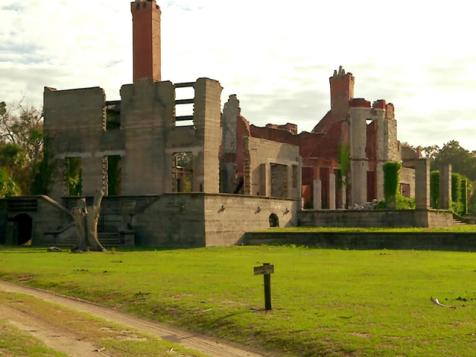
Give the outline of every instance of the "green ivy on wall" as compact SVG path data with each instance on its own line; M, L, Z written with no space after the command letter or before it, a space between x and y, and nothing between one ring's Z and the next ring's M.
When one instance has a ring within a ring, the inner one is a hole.
M439 189L440 191L439 185L440 175L439 171L432 171L430 177L430 200L431 208L438 209L439 207Z
M465 215L467 212L467 193L468 179L464 176L457 173L453 173L451 178L452 182L452 211L457 214L461 216Z
M396 199L398 195L399 191L399 177L401 166L400 162L387 162L383 165L384 177L384 196L388 206L391 207L396 208Z

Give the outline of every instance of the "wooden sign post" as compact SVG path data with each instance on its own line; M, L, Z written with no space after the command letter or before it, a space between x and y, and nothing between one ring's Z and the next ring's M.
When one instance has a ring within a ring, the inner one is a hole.
M254 275L263 275L264 277L264 284L265 306L265 310L267 311L272 310L271 297L271 274L274 273L274 265L272 265L268 263L264 263L262 266L254 267Z

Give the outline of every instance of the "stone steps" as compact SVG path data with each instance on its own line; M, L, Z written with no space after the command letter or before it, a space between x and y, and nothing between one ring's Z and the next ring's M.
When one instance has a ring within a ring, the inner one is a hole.
M114 232L99 232L99 240L105 248L115 248L124 246L120 233ZM77 246L77 241L72 238L65 238L58 240L51 236L48 236L48 238L45 236L42 241L42 245L49 246L54 246L62 248L71 248Z

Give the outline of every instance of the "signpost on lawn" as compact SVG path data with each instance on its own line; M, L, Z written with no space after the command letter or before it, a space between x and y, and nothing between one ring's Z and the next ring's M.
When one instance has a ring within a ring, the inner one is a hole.
M263 275L264 277L264 285L265 305L265 310L267 311L272 310L271 297L271 274L274 273L274 265L267 263L265 263L261 266L254 267L254 275Z

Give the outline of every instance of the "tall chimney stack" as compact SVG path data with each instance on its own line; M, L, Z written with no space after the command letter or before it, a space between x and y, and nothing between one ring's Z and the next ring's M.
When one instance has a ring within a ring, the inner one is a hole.
M136 0L131 3L131 9L133 20L133 82L142 79L149 78L159 82L161 79L161 11L155 0Z

